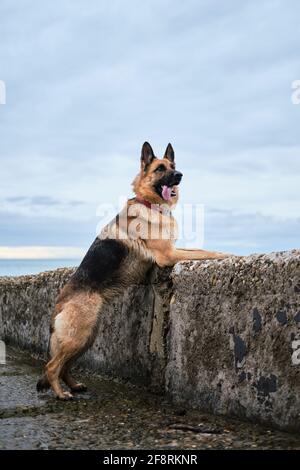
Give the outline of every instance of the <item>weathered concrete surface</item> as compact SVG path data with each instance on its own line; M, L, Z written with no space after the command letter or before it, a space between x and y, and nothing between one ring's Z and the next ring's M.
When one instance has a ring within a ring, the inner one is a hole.
M25 354L10 348L7 355L7 365L0 365L0 449L162 449L166 450L189 449L300 449L300 436L285 433L223 417L210 415L194 410L187 410L172 405L164 398L150 393L144 389L130 385L126 385L94 375L84 375L79 378L89 385L89 393L78 395L73 402L58 402L51 393L36 395L35 384L42 365Z
M286 429L300 429L300 251L252 256L241 259L232 258L223 262L207 262L203 263L187 262L176 265L172 273L174 295L171 302L170 315L170 329L168 339L168 357L166 375L166 388L173 398L210 411L269 422Z
M172 271L154 269L142 286L133 286L106 308L101 318L99 332L94 345L80 362L84 367L166 391L173 400L216 413L226 414L262 421L287 430L300 430L300 251L289 252L240 258L235 257L222 261L179 263ZM11 344L16 344L35 353L46 353L49 335L49 318L59 289L71 275L72 270L59 270L35 276L28 276L17 278L1 278L0 283L0 338Z
M4 277L0 278L0 338L7 342L11 343L38 353L45 353L48 348L50 317L58 293L61 288L67 281L74 270L70 269L57 269L59 270L42 273L38 275L32 275L16 277Z

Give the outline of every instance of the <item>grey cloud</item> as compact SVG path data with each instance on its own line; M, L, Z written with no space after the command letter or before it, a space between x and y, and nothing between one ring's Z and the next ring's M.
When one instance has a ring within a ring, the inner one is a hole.
M66 206L74 206L74 207L83 205L85 201L75 200L60 200L53 198L49 196L35 196L31 197L25 196L13 196L5 199L7 202L12 203L19 204L17 203L26 204L32 206L57 206L61 205Z
M250 2L209 0L130 2L130 9L124 1L101 2L92 0L87 3L64 0L39 4L35 1L2 0L0 7L1 27L0 59L1 77L7 84L7 105L0 107L0 154L2 181L0 199L9 199L10 204L22 205L22 198L33 208L45 206L54 211L64 204L80 208L81 201L89 207L96 200L114 202L119 193L124 194L137 170L140 147L144 140L150 140L157 152L162 152L170 140L174 145L179 165L183 172L192 170L187 184L193 189L193 197L198 197L198 173L203 173L211 182L217 175L219 184L209 187L210 192L222 207L223 193L227 193L226 206L233 210L240 208L233 185L238 182L251 197L258 191L257 204L263 199L265 216L274 214L274 202L280 193L281 210L286 209L300 201L295 175L300 170L299 119L300 107L290 103L291 81L298 78L300 30L298 24L300 5L288 0L257 0ZM291 237L273 220L271 224L278 237L277 244L281 246ZM269 175L273 181L266 182L267 192L263 194L263 184L256 188L254 182L263 175ZM258 217L256 223L265 231L265 219ZM235 221L247 225L242 211ZM294 231L299 227L290 221L287 225ZM57 241L63 236L57 228ZM207 203L211 204L210 195L206 192ZM259 231L251 237L260 237Z
M13 196L6 198L7 203L8 202L15 203L24 203L34 205L48 205L46 206L52 205L50 206L59 204L59 201L52 198L48 196L36 196L32 197L22 196Z
M255 252L259 253L299 248L300 218L287 218L266 216L260 213L240 213L229 210L211 209L207 209L205 220L205 244L208 249L215 249L215 247L221 250L238 254L247 254Z
M18 214L0 211L1 228L0 235L0 246L76 246L88 248L95 236L96 220L91 219L87 220L83 223L80 221L74 221L60 217L42 217L26 216Z

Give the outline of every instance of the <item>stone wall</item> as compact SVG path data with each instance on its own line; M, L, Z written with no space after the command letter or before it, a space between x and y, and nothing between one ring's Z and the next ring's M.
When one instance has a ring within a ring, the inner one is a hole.
M101 317L99 332L92 348L81 360L81 365L100 372L150 386L161 391L165 390L174 401L213 412L268 423L287 430L300 430L300 251L294 251L229 259L221 261L179 263L171 270L154 269L144 284L133 286L106 308ZM72 270L63 269L34 276L0 279L0 339L45 356L48 344L49 319L58 291L71 275Z
M259 256L251 256L240 260L233 258L220 263L186 263L175 266L172 273L174 296L170 310L170 327L168 345L168 361L166 371L166 387L171 396L178 401L185 401L192 405L215 412L268 422L286 428L300 428L300 251Z
M165 326L162 316L164 311L163 306L168 298L169 271L162 271L154 270L145 284L134 285L125 291L123 296L117 297L104 310L100 318L99 331L92 348L80 359L79 364L101 373L127 379L140 384L150 385L154 388L162 388L164 379L165 359L163 337L163 330ZM75 269L59 269L54 271L45 272L38 275L0 278L0 338L7 343L26 349L46 359L49 341L49 332L50 318L55 304L55 300L60 290L70 277Z

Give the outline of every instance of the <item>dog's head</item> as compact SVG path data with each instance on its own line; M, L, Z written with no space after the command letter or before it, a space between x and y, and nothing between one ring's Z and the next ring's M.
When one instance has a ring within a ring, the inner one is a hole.
M183 175L175 169L175 158L174 151L170 142L167 147L163 158L156 157L149 143L145 142L142 147L141 156L141 170L133 182L133 188L136 195L152 203L160 204L165 203L172 205L176 203L178 199L178 185L179 185Z

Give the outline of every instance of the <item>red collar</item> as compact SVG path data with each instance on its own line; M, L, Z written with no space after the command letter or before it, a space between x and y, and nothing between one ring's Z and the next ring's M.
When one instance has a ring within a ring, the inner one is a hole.
M166 206L160 206L159 204L151 203L151 202L144 199L139 199L141 198L136 197L136 202L142 204L148 208L155 210L163 214L168 215L172 212L171 211L170 209L165 207Z

